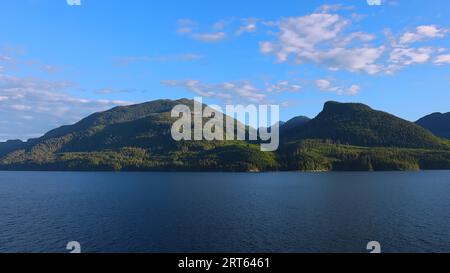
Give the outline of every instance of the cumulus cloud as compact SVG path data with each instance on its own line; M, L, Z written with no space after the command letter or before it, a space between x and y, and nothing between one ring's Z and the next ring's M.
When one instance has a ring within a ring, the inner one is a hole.
M390 54L390 58L389 59L391 63L398 65L404 66L414 64L426 63L430 60L433 53L434 49L430 47L422 47L418 48L394 48Z
M73 96L68 93L68 89L74 86L72 83L61 81L49 81L36 78L17 77L1 73L0 76L0 133L1 131L0 140L15 139L25 139L40 136L49 130L59 126L72 123L94 112L108 109L115 106L130 104L124 101L96 100L86 99Z
M444 64L443 60L435 56L446 49L442 48L438 48L431 46L417 46L416 43L420 42L424 42L428 40L445 37L449 30L433 25L423 25L415 28L415 31L411 32L406 32L402 34L397 38L388 30L384 31L390 42L390 48L384 71L389 74L392 74L405 67L410 65L430 63L434 59L433 63L437 65L440 64Z
M231 82L227 82L215 84L211 84L196 80L167 80L161 82L163 85L173 87L181 88L192 92L199 96L210 98L218 99L226 103L233 104L243 104L247 103L252 104L274 103L277 99L270 96L274 93L287 92L291 91L293 92L297 92L301 89L300 85L286 81L280 81L275 83L265 82L263 84L257 85L249 81Z
M430 46L417 46L416 43L444 37L448 34L449 30L435 25L424 25L418 26L412 31L404 32L396 37L387 29L385 33L390 43L382 41L372 34L361 31L348 31L352 24L352 19L348 19L339 14L331 13L345 8L340 5L326 5L320 7L316 12L305 16L284 18L270 25L277 28L274 39L260 42L260 50L262 54L275 56L277 63L291 62L299 65L308 63L322 66L332 71L345 70L351 72L363 72L371 75L381 73L391 74L409 65L429 63L434 59L433 64L442 64L447 63L445 55L435 56L444 49Z
M384 31L390 43L373 34L356 30L352 22L361 18L357 14L353 14L347 18L336 12L354 8L340 5L322 5L314 13L296 17L288 17L273 21L268 21L258 18L250 18L221 20L214 24L209 32L199 32L197 24L191 20L180 20L178 32L189 36L194 39L204 42L216 42L224 40L229 34L229 27L235 27L232 23L237 21L241 23L235 32L238 36L247 33L255 32L260 28L270 28L271 40L267 39L263 40L259 43L259 49L262 54L274 56L278 63L290 62L299 65L308 63L322 66L333 71L343 70L351 72L362 72L372 75L381 73L392 74L405 67L416 64L432 63L441 65L447 63L444 57L436 57L442 49L423 45L417 46L416 43L444 37L448 34L450 30L433 24L417 26L413 29L395 36L391 34L389 28Z
M265 41L260 43L260 51L264 54L270 54L275 55L278 62L285 62L292 58L297 64L308 63L314 63L325 66L332 70L345 70L353 72L365 72L371 74L379 73L383 69L377 62L385 51L385 46L372 46L365 44L374 39L374 36L363 32L345 32L345 29L350 25L350 21L337 14L321 13L314 13L309 15L298 17L283 18L279 23L279 31L275 41Z
M443 54L445 55L441 55L437 56L435 60L434 61L435 64L439 65L446 64L450 64L450 54Z
M245 82L239 83L228 82L216 84L210 84L206 83L196 80L167 80L161 82L163 85L182 88L190 91L194 93L199 96L207 98L214 98L222 100L230 104L234 99L240 100L244 100L247 102L255 103L259 103L263 102L266 98L266 94L259 92L257 88L249 82Z
M444 36L448 33L448 29L441 28L435 25L422 25L417 27L416 27L415 31L411 32L407 32L402 35L398 41L402 44L406 44L424 41L429 39L446 37Z
M316 80L316 85L319 90L326 92L331 92L335 93L339 95L357 95L360 91L361 90L360 86L356 85L351 85L350 87L334 86L331 80L325 79L318 79L320 80Z

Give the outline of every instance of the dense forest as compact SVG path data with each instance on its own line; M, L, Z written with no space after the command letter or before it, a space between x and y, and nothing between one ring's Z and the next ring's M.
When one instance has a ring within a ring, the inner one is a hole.
M107 111L94 114L73 125L60 127L36 139L31 139L26 142L16 141L0 142L0 170L96 171L240 171L247 172L270 171L363 171L450 169L450 140L436 136L426 128L383 112L374 110L364 104L355 104L331 102L326 103L322 112L313 119L300 116L280 125L281 143L277 152L262 152L258 141L175 141L171 138L170 131L173 120L169 113L176 104L183 104L193 107L193 101L184 99L176 101L162 100L124 107L117 107Z
M434 113L420 119L415 123L429 130L434 134L437 136L445 138L450 139L450 112L446 113Z

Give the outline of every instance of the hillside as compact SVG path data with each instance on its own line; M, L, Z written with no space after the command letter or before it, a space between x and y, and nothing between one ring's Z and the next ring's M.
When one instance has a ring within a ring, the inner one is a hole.
M305 124L311 120L310 118L303 116L297 116L285 122L280 125L280 130L281 134L285 134L294 129Z
M6 142L0 142L0 157L5 155L13 151L21 148L25 146L25 143L20 140L10 140Z
M316 117L310 121L304 124L288 131L283 137L285 141L289 142L307 139L329 139L338 143L369 147L388 147L440 149L449 147L448 144L428 131L415 124L384 112L374 110L368 106L363 104L349 103L327 102L324 107L323 111Z
M437 136L442 137L448 139L450 139L450 112L444 114L440 113L434 113L424 117L419 120L415 123L427 129Z
M177 142L172 139L170 132L173 120L170 116L171 109L180 103L193 107L193 100L161 100L113 109L91 115L73 125L63 126L49 132L42 137L25 142L11 141L0 143L0 170L103 171L246 171L299 170L303 171L320 170L406 170L429 169L450 169L450 151L448 141L439 138L417 125L386 113L374 110L364 104L345 104L334 102L326 103L322 112L313 120L300 116L280 125L281 138L280 149L276 152L261 152L259 142L233 141L187 141Z
M177 142L172 139L170 131L174 120L169 116L173 107L179 104L183 104L193 108L193 101L184 99L176 101L162 100L124 107L117 107L107 111L93 114L73 125L61 127L51 131L39 138L30 140L14 149L4 149L6 152L0 160L0 169L51 170L149 170L154 169L169 170L173 169L182 170L223 170L256 171L276 168L275 154L260 152L259 145L238 141L219 141L211 142L203 141L197 142L189 141Z

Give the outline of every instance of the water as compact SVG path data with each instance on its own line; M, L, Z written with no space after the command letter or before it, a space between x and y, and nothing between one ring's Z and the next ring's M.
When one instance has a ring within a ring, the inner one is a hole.
M368 241L380 241L383 252L450 252L450 171L427 172L355 173L268 173L254 174L232 173L57 173L35 172L0 172L0 252L67 252L66 246L69 241L80 241L83 252L336 252L365 252Z

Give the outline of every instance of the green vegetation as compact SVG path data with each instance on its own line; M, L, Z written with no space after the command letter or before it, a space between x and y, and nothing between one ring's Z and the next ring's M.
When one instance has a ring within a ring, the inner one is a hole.
M71 126L64 126L51 131L42 137L25 142L15 141L0 143L0 170L124 171L265 171L370 171L393 170L450 169L450 142L435 136L429 131L409 122L383 112L376 111L362 104L343 104L332 102L326 104L323 111L315 118L311 120L305 117L298 117L281 125L281 141L279 150L273 153L261 152L258 142L232 141L190 141L176 142L171 138L170 131L173 120L170 116L170 112L174 106L181 103L192 107L193 102L185 99L177 101L162 100L131 106L114 108L108 111L94 114Z
M113 171L143 171L152 170L199 171L203 170L214 171L263 171L276 170L277 166L276 154L261 152L258 145L235 141L227 143L209 143L205 145L195 142L188 142L180 143L179 149L165 154L161 153L153 153L147 149L132 147L127 147L116 150L107 150L91 152L72 152L48 154L42 154L34 152L28 153L23 149L10 154L1 161L0 169L13 170L42 170Z
M416 123L422 127L427 129L437 136L448 139L450 139L450 112L448 113L434 113L418 120Z
M309 122L286 133L285 138L289 141L303 139L329 139L344 144L348 144L369 147L391 147L414 148L424 148L437 149L448 148L448 142L444 141L425 129L415 124L381 111L376 111L365 105L361 104L348 104L333 102L327 102L322 112L315 118Z
M450 152L445 150L412 149L408 148L362 147L338 144L330 140L305 140L287 145L280 151L280 167L282 170L321 171L385 171L418 170L450 169Z

